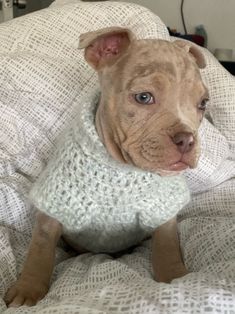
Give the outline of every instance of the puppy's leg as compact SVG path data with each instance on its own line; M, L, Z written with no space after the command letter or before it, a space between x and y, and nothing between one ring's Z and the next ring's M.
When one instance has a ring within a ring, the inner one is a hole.
M54 219L40 212L36 216L36 223L33 232L28 254L20 276L16 282L8 291L5 297L5 301L9 307L17 307L23 305L31 306L37 303L37 301L43 298L46 294L49 288L50 280L54 265L55 251L56 245L62 233L62 227L60 223Z
M177 230L177 223L176 218L174 218L157 228L153 236L153 267L156 281L168 283L172 281L173 279L181 277L188 273L184 264L183 261L180 248Z

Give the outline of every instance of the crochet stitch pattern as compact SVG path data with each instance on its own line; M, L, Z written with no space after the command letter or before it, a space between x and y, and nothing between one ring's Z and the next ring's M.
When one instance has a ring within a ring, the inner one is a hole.
M98 252L116 252L127 248L138 243L150 235L156 227L173 217L190 199L189 191L183 177L177 176L162 177L154 173L144 171L132 166L115 161L108 153L99 138L94 125L94 115L97 99L97 94L92 101L81 105L75 123L65 134L53 157L44 171L34 185L30 193L30 198L35 206L42 211L55 218L63 224L64 232L72 243L76 243L89 251Z

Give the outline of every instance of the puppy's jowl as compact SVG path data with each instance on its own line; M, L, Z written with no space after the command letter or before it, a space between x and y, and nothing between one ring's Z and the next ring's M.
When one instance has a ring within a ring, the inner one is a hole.
M115 28L107 28L95 32L83 34L80 39L80 47L85 49L85 59L98 73L100 84L100 99L81 104L76 121L71 129L66 133L53 158L32 188L29 197L38 210L37 217L27 258L19 279L9 290L5 298L8 306L32 305L45 296L48 290L54 263L55 249L61 235L79 252L117 252L137 244L153 235L153 267L156 280L168 282L187 273L182 260L177 234L175 215L189 200L189 193L184 180L179 174L183 170L196 167L200 152L198 137L198 129L202 119L208 97L208 92L202 81L199 70L205 66L205 61L199 49L188 42L170 42L156 39L136 40L134 35L129 29Z

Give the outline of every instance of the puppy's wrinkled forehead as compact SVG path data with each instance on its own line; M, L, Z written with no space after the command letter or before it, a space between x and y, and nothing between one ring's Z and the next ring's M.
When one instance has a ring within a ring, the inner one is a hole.
M167 41L161 40L139 40L132 43L129 48L129 53L125 54L122 59L118 62L117 66L125 73L129 73L130 80L129 85L130 85L132 81L139 77L146 77L156 73L166 74L169 80L176 81L180 81L190 79L192 80L200 78L200 73L197 65L192 56L180 48Z

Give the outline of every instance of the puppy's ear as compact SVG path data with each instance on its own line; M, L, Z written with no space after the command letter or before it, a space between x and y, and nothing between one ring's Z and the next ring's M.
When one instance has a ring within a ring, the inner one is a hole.
M187 52L191 54L194 58L199 68L202 69L206 67L206 63L205 58L203 54L199 48L198 49L197 45L192 43L180 40L177 40L173 42L179 47L183 49Z
M99 70L104 67L111 65L116 62L119 57L127 50L131 42L134 38L134 34L129 30L124 28L116 27L111 27L103 29L97 31L85 33L80 36L79 48L85 48L85 59L95 70Z

